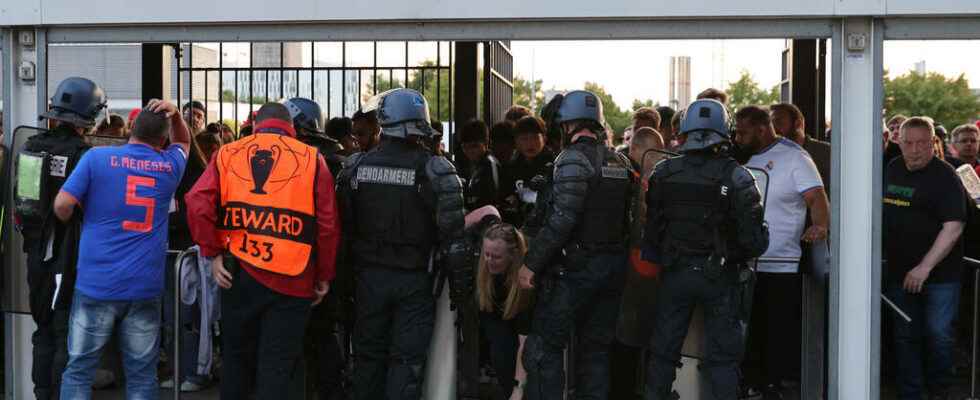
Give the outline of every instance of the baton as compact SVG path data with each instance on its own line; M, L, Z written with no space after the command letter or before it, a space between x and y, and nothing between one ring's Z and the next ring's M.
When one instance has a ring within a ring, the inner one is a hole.
M912 323L912 319L896 305L886 296L884 294L880 294L880 298L900 316L908 323Z

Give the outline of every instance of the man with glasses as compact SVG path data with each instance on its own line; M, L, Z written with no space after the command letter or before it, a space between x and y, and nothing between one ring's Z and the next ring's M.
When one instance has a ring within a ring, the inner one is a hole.
M980 150L980 128L972 124L965 124L957 127L952 131L953 147L956 152L956 157L946 157L947 161L954 166L954 168L964 164L968 164L975 168L979 165L978 160L978 153Z

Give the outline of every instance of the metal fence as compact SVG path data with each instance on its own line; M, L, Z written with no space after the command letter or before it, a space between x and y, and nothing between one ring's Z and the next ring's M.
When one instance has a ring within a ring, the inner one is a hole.
M375 42L261 42L183 43L174 46L174 71L171 75L174 97L179 104L192 100L201 101L205 105L208 122L221 121L242 122L263 103L294 97L308 97L319 103L329 118L352 115L368 97L392 88L407 87L421 91L430 103L431 118L441 121L450 121L453 109L452 88L453 42Z
M483 64L487 71L484 75L483 88L484 120L489 124L502 120L506 112L513 103L514 88L513 77L513 56L510 50L510 41L492 41L485 43Z

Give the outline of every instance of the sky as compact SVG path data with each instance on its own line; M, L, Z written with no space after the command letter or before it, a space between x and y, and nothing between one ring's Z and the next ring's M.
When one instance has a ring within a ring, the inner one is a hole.
M761 40L620 41L534 41L512 42L512 50L515 60L515 75L528 79L542 79L544 89L570 90L583 87L586 81L596 82L605 87L621 107L629 107L634 99L642 100L650 99L661 104L668 104L668 80L669 58L673 56L691 56L692 97L707 87L725 88L729 82L738 79L742 70L747 70L763 88L770 88L779 83L782 52L787 43L782 38ZM894 76L913 70L916 62L925 60L927 70L954 76L964 72L973 87L980 87L980 57L974 54L980 47L980 42L958 41L886 41L884 56L884 66Z

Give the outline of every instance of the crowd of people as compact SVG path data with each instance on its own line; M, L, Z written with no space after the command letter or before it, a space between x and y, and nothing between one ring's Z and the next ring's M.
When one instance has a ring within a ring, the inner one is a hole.
M27 256L32 314L35 320L33 377L37 399L88 399L99 372L111 368L102 353L109 347L121 357L128 399L157 399L159 387L198 392L218 381L222 399L279 398L303 385L314 399L419 399L434 366L426 367L436 324L439 292L445 282L460 329L459 398L560 399L572 387L577 399L636 398L639 390L647 400L669 399L695 306L702 305L704 345L699 355L707 389L717 399L778 399L799 389L804 275L827 274L824 261L807 256L812 249L829 246L830 145L809 135L801 109L789 103L745 106L730 115L725 92L709 88L685 109L643 107L634 111L632 125L618 139L605 123L599 97L584 90L557 95L539 113L515 104L501 121L469 120L456 123L458 146L446 153L441 122L431 120L425 98L410 88L381 93L350 117L326 119L318 103L300 97L262 105L238 130L208 120L204 104L193 100L182 107L155 99L128 117L102 115L107 101L97 83L71 77L60 84L45 117L53 128L31 138L17 153L16 216ZM894 116L884 126L883 292L912 319L888 318L900 399L947 399L954 363L959 296L967 287L961 258L977 246L964 245L978 213L956 171L978 168L979 127L959 125L948 136L927 117ZM180 307L179 331L172 331L176 252L192 248L205 272L197 300ZM84 138L91 134L128 138L126 145L91 147ZM175 350L182 360L221 359L171 368ZM636 378L644 351L650 351L642 384ZM766 185L757 185L753 174L764 174Z

